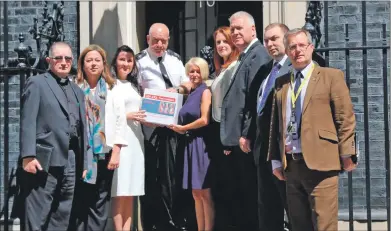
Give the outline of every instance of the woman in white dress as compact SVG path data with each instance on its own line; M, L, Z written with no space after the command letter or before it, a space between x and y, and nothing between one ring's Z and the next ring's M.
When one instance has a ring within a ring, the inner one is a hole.
M118 48L111 65L113 70L113 75L117 77L116 84L108 96L106 106L106 134L107 144L113 148L112 155L109 165L118 166L114 172L111 192L112 200L113 221L116 230L131 230L133 211L133 197L144 195L144 142L141 124L145 116L143 111L139 110L142 99L139 92L139 88L137 78L137 67L135 62L133 49L125 45Z

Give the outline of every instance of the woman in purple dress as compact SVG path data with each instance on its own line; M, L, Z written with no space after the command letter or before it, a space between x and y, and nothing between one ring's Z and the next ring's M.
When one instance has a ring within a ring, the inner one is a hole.
M211 178L210 161L206 144L206 139L207 131L206 127L209 123L211 103L211 93L204 82L209 76L208 64L204 59L196 57L190 59L185 66L186 73L189 77L192 86L191 91L185 103L179 113L179 125L171 125L168 127L180 134L185 134L186 138L186 143L184 160L183 189L191 189L195 202L195 206L198 230L213 230L214 220L214 205L210 189L211 185Z

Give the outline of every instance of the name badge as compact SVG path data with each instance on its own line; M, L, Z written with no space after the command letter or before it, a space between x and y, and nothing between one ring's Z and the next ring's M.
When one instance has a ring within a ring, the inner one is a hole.
M292 111L290 119L290 123L291 122L295 123L296 121L296 116L294 111Z
M296 122L294 121L290 121L288 125L288 133L292 138L292 140L297 140L298 138L298 127Z

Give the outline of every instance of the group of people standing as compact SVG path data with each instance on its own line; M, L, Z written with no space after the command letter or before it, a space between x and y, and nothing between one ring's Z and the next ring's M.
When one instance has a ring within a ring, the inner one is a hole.
M74 79L69 76L73 58L70 46L62 42L55 43L49 50L49 72L28 79L22 96L21 125L21 162L23 170L21 177L21 192L25 201L25 210L22 219L23 230L105 230L108 217L112 214L115 230L132 230L134 196L140 196L142 228L147 231L194 230L189 224L195 210L196 230L239 230L282 231L286 228L295 231L337 231L338 199L338 174L341 170L352 171L355 167L355 146L354 139L355 119L348 89L341 71L318 66L312 59L314 47L309 33L302 29L289 30L285 24L273 23L264 28L264 45L258 40L253 16L241 10L229 18L230 25L218 28L213 34L215 46L214 53L215 78L211 80L207 61L194 56L184 66L179 55L168 49L169 29L162 23L153 23L147 36L148 48L136 55L126 44L118 48L109 67L105 51L99 45L91 45L84 49L78 60L78 74ZM185 94L185 101L179 113L178 124L163 126L145 122L145 111L140 110L142 95L145 88L159 89Z
M112 197L112 212L116 230L129 230L131 224L133 196L144 195L144 140L141 126L137 119L141 98L133 50L125 45L118 48L110 65L104 50L99 45L91 45L84 49L78 61L78 72L76 78L68 78L73 59L71 47L63 42L57 42L50 48L48 60L49 69L47 73L29 78L26 83L22 97L21 132L21 157L23 169L21 176L21 192L24 199L25 208L22 224L24 230L104 230L110 213L110 202ZM122 161L123 166L119 167Z

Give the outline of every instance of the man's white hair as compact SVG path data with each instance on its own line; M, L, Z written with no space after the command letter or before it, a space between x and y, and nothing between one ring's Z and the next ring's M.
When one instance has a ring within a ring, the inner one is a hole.
M235 18L247 18L249 23L250 23L251 26L255 25L255 21L252 15L247 12L243 11L239 11L235 13L228 19L231 24L231 21Z

